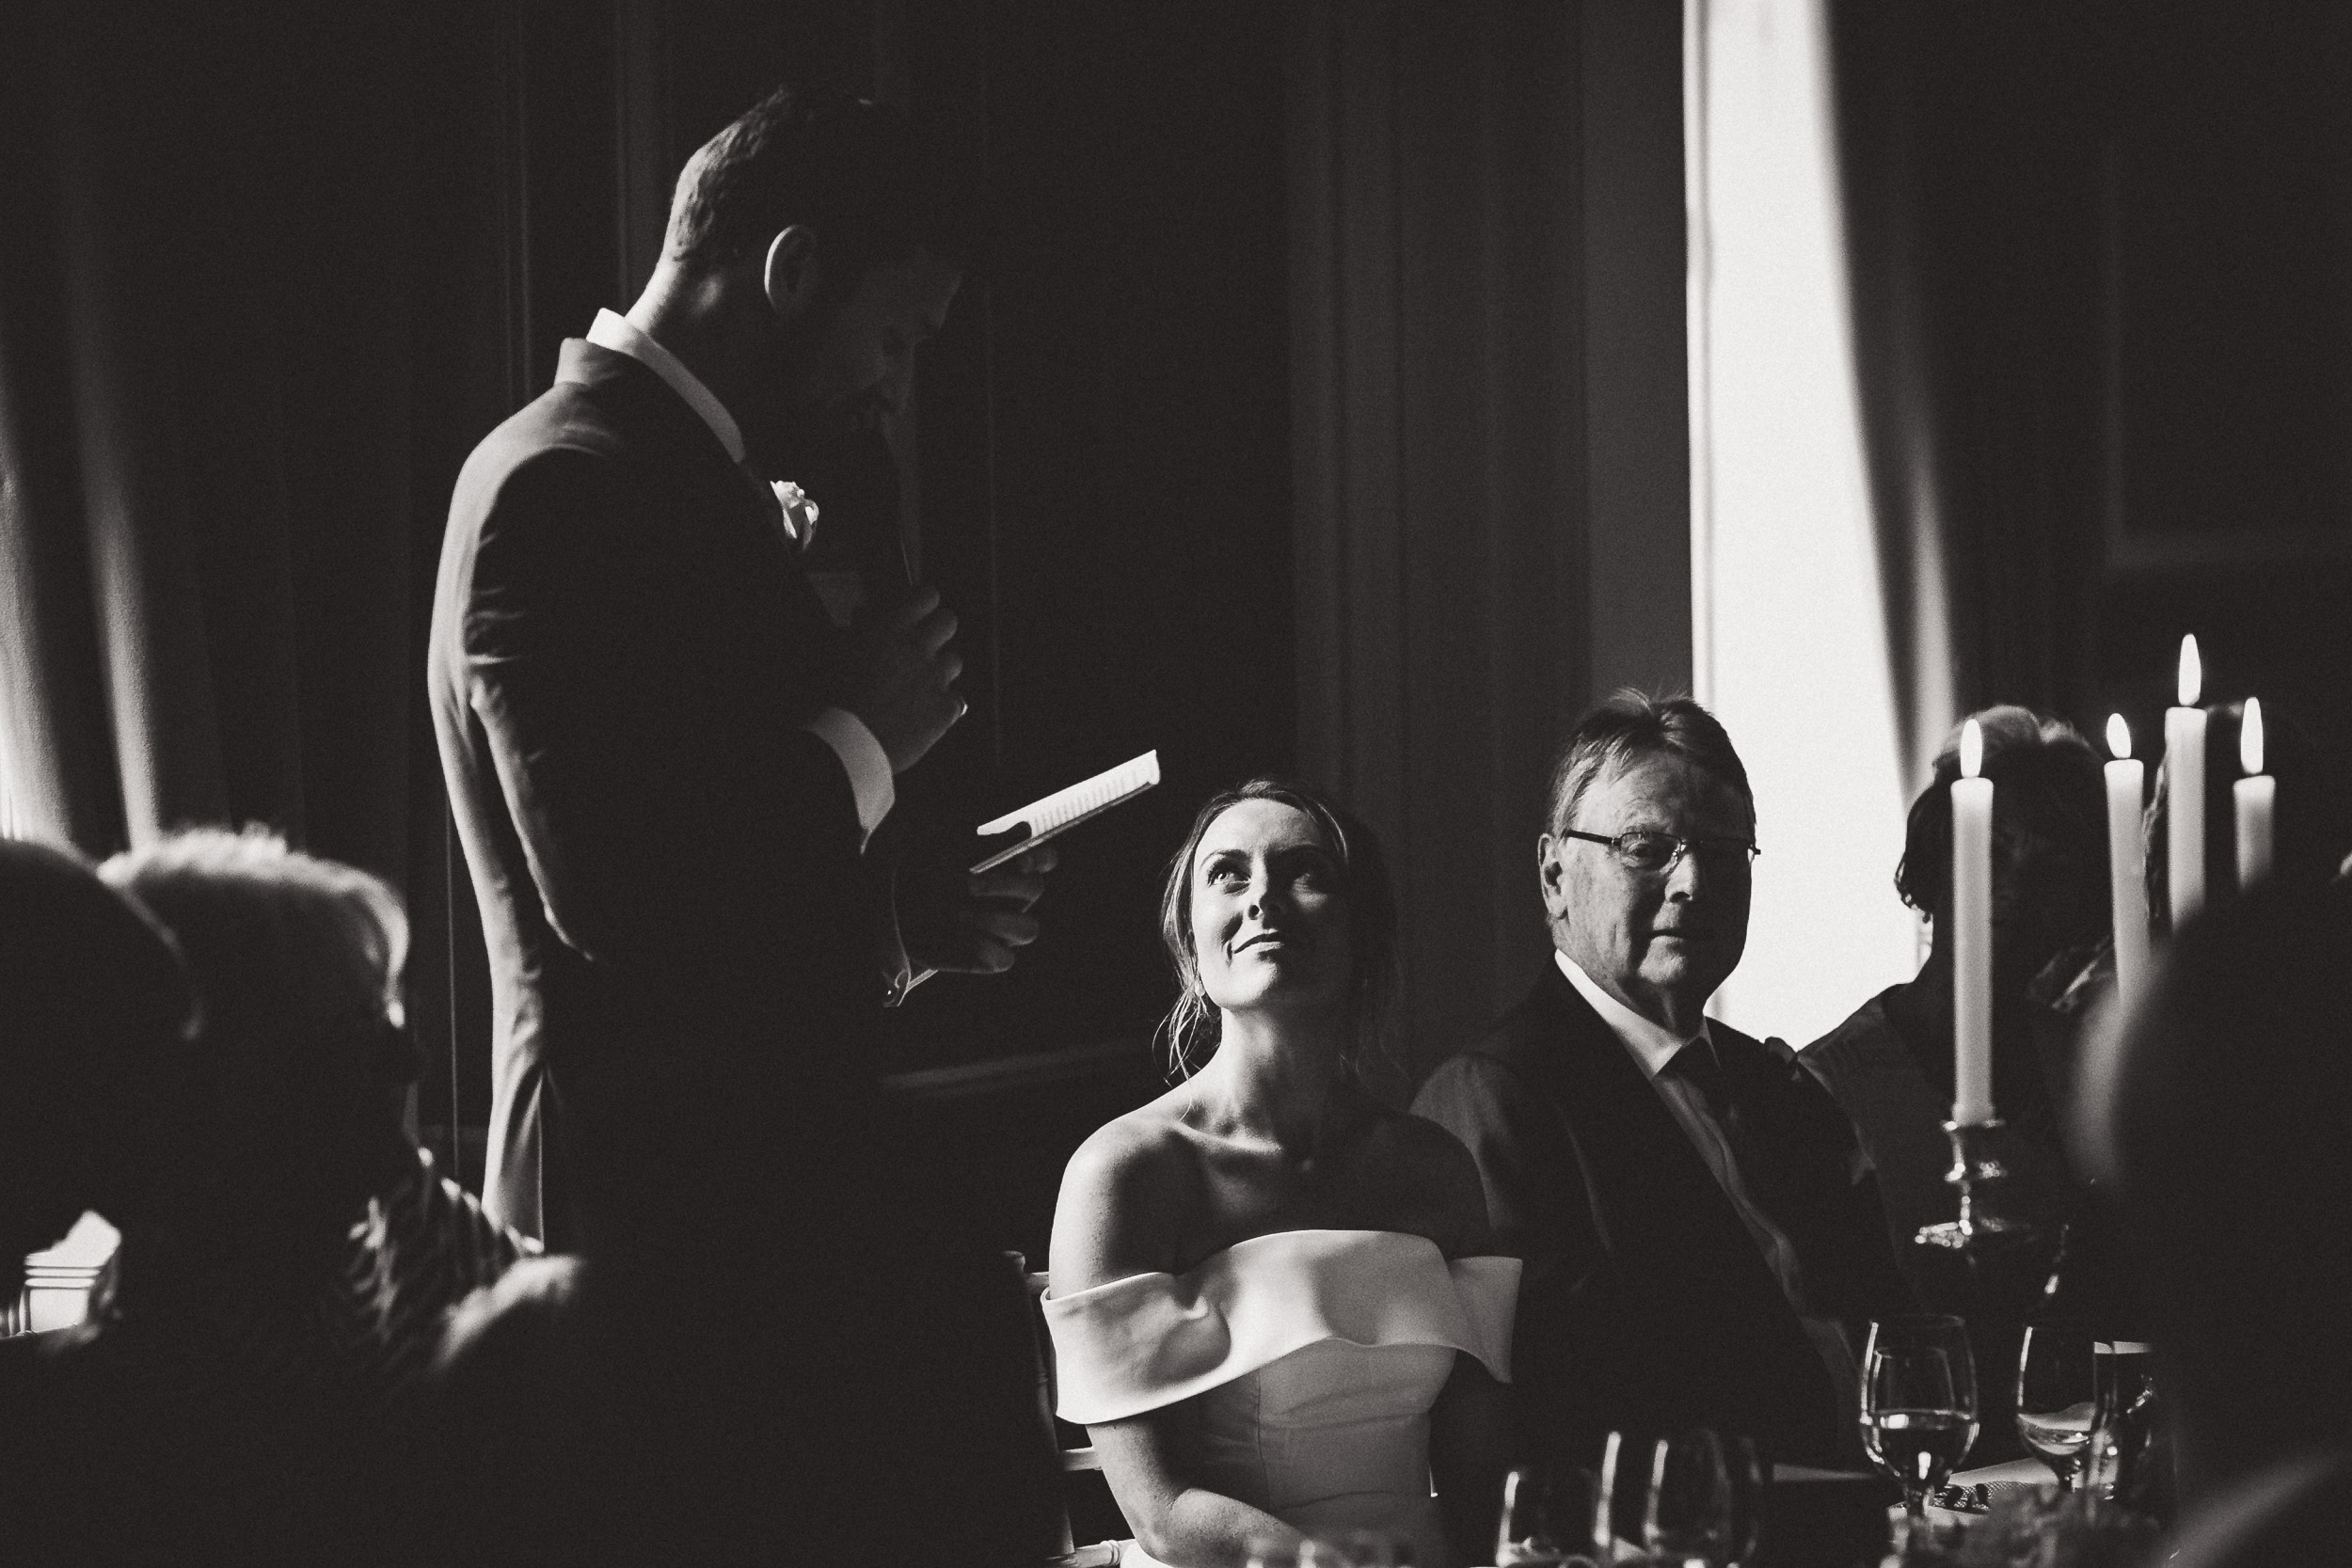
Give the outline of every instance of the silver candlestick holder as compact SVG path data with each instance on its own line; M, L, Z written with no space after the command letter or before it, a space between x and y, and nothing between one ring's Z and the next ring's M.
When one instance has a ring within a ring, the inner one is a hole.
M1914 1239L1916 1245L1977 1255L1994 1250L2004 1251L2041 1240L2045 1227L2004 1209L2009 1173L1994 1149L1994 1136L2005 1124L1996 1119L1976 1124L1944 1123L1944 1130L1952 1144L1954 1162L1944 1179L1958 1190L1958 1213L1956 1219L1920 1227Z

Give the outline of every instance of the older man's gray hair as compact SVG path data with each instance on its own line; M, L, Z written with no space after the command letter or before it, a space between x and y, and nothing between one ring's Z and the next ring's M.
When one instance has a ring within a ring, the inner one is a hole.
M1546 828L1554 835L1566 832L1585 793L1601 775L1649 755L1673 754L1735 789L1748 808L1752 827L1755 819L1754 798L1744 768L1724 726L1704 707L1687 696L1658 698L1634 688L1622 689L1585 713L1559 750L1551 771Z

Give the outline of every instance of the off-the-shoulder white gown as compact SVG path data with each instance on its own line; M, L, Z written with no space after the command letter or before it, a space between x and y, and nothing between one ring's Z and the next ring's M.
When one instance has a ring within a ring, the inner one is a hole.
M1409 1539L1419 1568L1449 1568L1454 1562L1432 1498L1428 1454L1429 1411L1462 1353L1474 1356L1499 1380L1507 1380L1519 1260L1493 1256L1447 1260L1435 1243L1418 1235L1371 1230L1293 1230L1249 1239L1216 1254L1185 1274L1146 1273L1044 1301L1057 1357L1060 1414L1070 1421L1098 1425L1187 1402L1199 1469L1188 1479L1314 1533L1371 1528Z

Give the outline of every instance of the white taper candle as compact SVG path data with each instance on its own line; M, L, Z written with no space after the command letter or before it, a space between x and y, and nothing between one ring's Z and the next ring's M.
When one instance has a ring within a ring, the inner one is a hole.
M2240 735L2240 762L2246 775L2233 784L2237 884L2242 891L2269 877L2273 864L2276 779L2264 773L2265 735L2259 699L2247 699Z
M2111 917L2119 996L2128 1003L2144 984L2151 965L2142 818L2144 800L2144 763L2132 757L2129 726L2118 713L2107 721L2107 741L2114 757L2105 768L2110 865Z
M1982 737L1976 720L1964 722L1960 747L1962 776L1951 785L1952 849L1952 923L1955 1039L1953 1120L1965 1126L1994 1120L1992 1061L1993 895L1991 851L1994 801L1994 783L1981 777Z
M2167 879L2171 924L2175 932L2202 907L2205 899L2204 832L2206 714L2197 705L2201 686L2201 671L2195 637L2189 634L2183 639L2178 679L2179 705L2168 710L2166 720L2167 822Z

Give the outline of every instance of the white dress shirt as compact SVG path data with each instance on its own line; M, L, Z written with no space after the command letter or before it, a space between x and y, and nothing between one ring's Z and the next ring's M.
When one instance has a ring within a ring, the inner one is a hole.
M738 422L715 395L668 350L622 315L601 309L586 337L590 343L631 357L654 372L703 420L735 465L745 463L747 450ZM805 728L822 739L840 760L851 786L862 833L868 838L895 805L895 784L887 754L866 725L848 710L828 707L809 721Z
M1683 1037L1631 1009L1597 984L1568 956L1555 947L1554 958L1562 974L1609 1027L1647 1079L1715 1179L1755 1243L1831 1375L1841 1400L1850 1402L1856 1390L1856 1370L1851 1350L1838 1323L1812 1315L1795 1246L1747 1189L1726 1135L1712 1115L1698 1086L1680 1075L1663 1069L1685 1046L1696 1040L1711 1053L1715 1047L1705 1019L1697 1032Z

